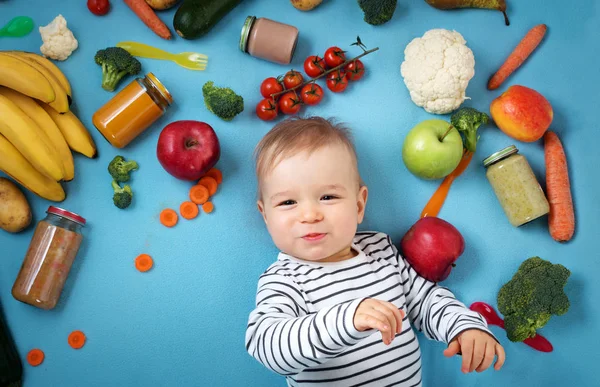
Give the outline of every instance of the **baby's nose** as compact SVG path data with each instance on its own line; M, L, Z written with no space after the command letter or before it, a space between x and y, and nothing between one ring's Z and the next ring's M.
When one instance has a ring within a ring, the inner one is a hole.
M305 205L302 210L301 216L303 222L307 222L310 223L319 221L323 219L323 215L321 211L320 212L319 207L311 204L312 205Z

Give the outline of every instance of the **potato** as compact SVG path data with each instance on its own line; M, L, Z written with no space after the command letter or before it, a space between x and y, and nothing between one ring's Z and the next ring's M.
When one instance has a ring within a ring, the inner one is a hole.
M292 4L296 9L304 11L308 11L313 9L315 8L322 3L322 0L290 0Z
M7 179L0 177L0 228L11 233L15 233L24 230L31 222L32 216L30 207L24 195L14 183Z
M180 0L145 0L148 5L155 10L165 10L171 8L176 5L179 1Z

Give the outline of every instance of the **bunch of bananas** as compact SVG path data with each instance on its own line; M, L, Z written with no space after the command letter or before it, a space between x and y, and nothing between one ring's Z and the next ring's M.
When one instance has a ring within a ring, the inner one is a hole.
M26 188L43 198L53 201L61 201L65 199L65 193L60 182L73 180L74 174L72 150L92 159L96 154L96 146L90 134L80 121L69 109L71 98L71 87L68 80L56 65L42 56L33 53L18 51L0 51L0 169Z

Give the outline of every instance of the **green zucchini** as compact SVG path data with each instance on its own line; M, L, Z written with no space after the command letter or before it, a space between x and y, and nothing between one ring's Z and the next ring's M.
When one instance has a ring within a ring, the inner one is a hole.
M201 37L213 28L221 19L241 2L241 0L184 0L174 15L173 24L174 28L178 35L185 39L193 39Z
M0 304L0 387L7 387L20 386L21 384L23 370L21 361L7 326L4 321L4 317L2 313L2 308Z

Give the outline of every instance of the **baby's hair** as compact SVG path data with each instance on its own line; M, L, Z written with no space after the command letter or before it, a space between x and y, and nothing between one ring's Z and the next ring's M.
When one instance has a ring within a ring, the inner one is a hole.
M340 144L347 148L353 161L357 176L359 186L363 185L358 172L357 156L350 129L341 123L337 123L332 119L327 119L320 117L310 117L302 118L295 116L282 121L273 127L261 140L257 145L254 152L256 164L256 173L260 187L262 179L281 161L303 151L311 153L327 145Z

